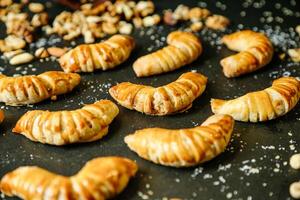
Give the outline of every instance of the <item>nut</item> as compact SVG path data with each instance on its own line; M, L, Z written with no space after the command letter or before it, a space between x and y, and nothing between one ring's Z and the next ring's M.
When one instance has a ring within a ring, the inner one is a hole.
M289 55L294 62L300 62L300 48L296 48L298 49L289 49L288 52Z
M10 59L15 56L19 54L25 52L23 50L19 49L18 50L6 52L3 54L6 59Z
M195 7L190 10L189 11L189 18L190 20L196 22L194 21L198 21L206 18L210 15L210 11L204 8L196 7Z
M124 21L121 21L119 24L119 32L122 34L131 34L133 28L132 24L128 23Z
M189 19L189 8L186 6L182 4L181 4L179 5L178 5L173 14L173 18L177 20L183 20L185 21Z
M158 24L160 21L160 16L156 14L154 15L145 17L144 19L143 17L143 25L146 27L152 26Z
M49 53L48 53L47 49L42 47L42 48L37 49L35 52L35 57L40 58L44 58L49 57Z
M139 14L143 17L145 17L153 13L155 8L154 3L151 1L140 1L137 3L135 8L138 13L141 13Z
M300 199L300 182L295 182L291 184L289 188L290 195L295 199Z
M14 35L9 35L9 36L4 39L6 40L4 40L7 45L13 50L21 49L25 47L26 46L26 42L22 39Z
M48 53L52 56L56 57L60 57L67 52L68 49L66 48L52 47L48 47L50 48L47 48Z
M45 13L40 13L36 14L32 17L31 24L32 26L37 27L44 26L42 25L47 25L48 23L48 14L44 12Z
M230 22L229 19L221 15L213 15L209 17L208 17L205 23L205 25L209 28L216 30L223 30L228 26Z
M87 43L94 43L95 41L95 39L91 31L85 31L84 34L84 42Z
M166 10L164 13L163 19L165 24L169 25L173 25L177 24L178 21L177 20L174 16L171 10Z
M133 18L133 23L136 28L141 28L143 25L143 21L140 17L137 17Z
M11 0L1 0L0 3L0 7L5 7L9 6L14 2Z
M289 162L291 167L294 169L300 169L300 154L295 154L290 157L290 162Z
M105 21L102 25L102 29L104 33L110 34L114 34L117 33L118 30L117 29L116 25L112 23L106 22Z
M195 22L190 25L190 29L194 32L196 32L200 31L203 27L203 23L201 22Z
M25 52L23 53L21 53L14 56L9 60L9 63L12 65L18 65L27 63L31 62L34 58L34 56L29 53Z
M43 11L44 9L44 8L43 4L39 3L30 3L28 7L31 12L35 13L39 13Z

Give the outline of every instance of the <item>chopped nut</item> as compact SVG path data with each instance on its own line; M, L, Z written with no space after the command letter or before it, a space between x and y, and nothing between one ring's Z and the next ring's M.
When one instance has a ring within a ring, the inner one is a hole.
M132 24L128 23L124 21L121 21L119 24L119 32L122 34L131 34L133 28Z
M0 0L0 7L5 7L9 6L14 2L11 0Z
M137 17L133 18L133 23L136 28L141 28L143 25L143 21L140 17Z
M95 39L91 31L88 31L84 32L84 42L87 43L94 43L95 41Z
M177 20L174 16L171 10L166 10L164 13L163 19L165 24L169 25L173 25L177 24L178 21Z
M300 62L300 48L296 48L298 49L289 49L288 52L289 55L294 62Z
M173 14L173 18L175 18L177 20L183 20L185 21L189 19L189 8L186 6L182 4L180 4L175 10Z
M52 56L56 57L60 57L67 52L68 49L66 48L52 47L48 47L50 48L47 48L48 53Z
M300 199L300 182L295 182L291 184L289 190L291 196L295 199Z
M54 32L53 28L50 27L52 26L47 25L45 26L43 26L42 29L47 35L53 34Z
M9 60L9 63L12 65L18 65L27 63L31 62L34 58L34 56L29 53L25 52L23 53L21 53L14 56Z
M148 15L153 13L155 8L154 3L151 1L140 1L136 4L136 8L135 6L137 12L140 13L141 16L143 17L148 16Z
M282 60L284 60L286 56L286 54L285 53L281 53L280 55L279 53L279 58Z
M146 27L152 26L158 24L160 21L160 16L156 14L154 15L145 17L144 19L143 17L143 25Z
M30 3L28 7L31 12L35 13L39 13L43 11L44 9L44 8L43 4L39 3Z
M300 25L298 25L295 30L296 30L296 31L300 36Z
M118 30L117 29L116 25L112 23L106 22L105 21L102 25L102 29L104 33L110 34L114 34L117 33Z
M31 25L35 27L39 27L45 25L49 24L48 23L48 14L46 13L38 13L40 14L35 14L32 19L31 21Z
M42 48L37 49L35 52L35 57L40 58L44 58L49 57L49 53L48 53L47 49L42 47Z
M13 50L21 49L25 47L26 46L26 42L22 39L14 35L9 35L9 36L4 39L6 40L4 40L7 45Z
M197 21L207 18L210 14L210 11L204 8L196 7L195 7L190 10L189 11L189 19L194 22Z
M213 15L209 17L208 17L205 23L205 25L209 28L216 30L223 30L228 26L230 22L229 19L221 15Z
M15 56L19 54L25 52L23 50L19 49L18 50L6 52L3 54L6 59L10 59Z
M12 34L17 36L22 37L29 43L33 41L33 33L34 29L27 20L22 20L14 19L16 20L11 20L7 21L6 25L7 27L7 31L6 29L7 34Z
M201 22L195 22L193 23L192 23L190 27L193 32L197 32L201 30L203 27L203 23Z

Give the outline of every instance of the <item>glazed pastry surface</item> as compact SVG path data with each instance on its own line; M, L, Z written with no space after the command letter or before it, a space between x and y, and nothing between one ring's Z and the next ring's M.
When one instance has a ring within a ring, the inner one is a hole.
M135 84L128 82L124 82L110 88L109 92L112 97L121 105L129 109L133 109L146 114L151 115L166 115L184 111L188 109L192 106L192 102L198 97L202 94L206 87L207 81L207 77L199 73L192 72L188 72L183 74L175 81L163 86L155 88L150 86L141 85Z
M223 152L228 144L231 136L234 125L234 121L232 117L228 115L213 115L206 120L202 125L193 128L176 130L159 128L151 128L139 130L132 134L125 137L125 142L131 150L137 153L140 157L158 164L175 167L187 167L196 165L211 160Z
M265 89L260 91L247 93L246 95L237 98L232 100L228 100L214 99L211 100L211 108L214 114L227 114L232 116L235 120L247 122L259 122L264 121L271 120L286 114L292 109L293 109L299 100L300 96L300 82L296 78L290 77L284 77L275 80L271 87Z
M235 77L255 71L263 67L268 64L271 60L273 56L274 51L273 46L270 40L264 34L256 32L249 30L243 30L227 35L222 38L222 42L230 49L234 51L238 51L239 53L232 55L221 60L220 64L223 68L223 72L226 77L230 78Z
M191 33L178 31L173 31L175 32L170 33L167 38L167 42L168 46L164 48L150 54L141 57L134 62L133 67L135 74L139 77L151 76L152 75L159 74L175 70L190 63L194 61L201 55L202 51L202 46L200 40L195 35Z
M33 141L54 145L64 145L72 143L78 143L95 141L101 138L107 134L109 125L117 115L119 111L118 107L112 102L108 100L101 100L92 104L83 106L83 108L71 111L58 111L54 112L39 110L27 111L18 121L13 131L14 133L23 135Z
M67 73L56 71L49 71L36 76L35 75L14 77L8 77L4 75L0 75L0 102L4 102L6 105L15 106L32 104L40 102L51 97L57 97L55 96L67 93L73 90L80 82L80 75L73 73Z
M80 200L84 199L103 200L113 198L123 190L129 182L130 178L136 174L138 168L135 162L125 158L119 157L101 157L88 161L85 165L76 175L69 177L56 174L35 166L28 166L20 167L11 172L7 173L1 180L0 185L1 192L9 196L17 196L25 200Z
M104 71L115 67L127 60L135 46L135 43L133 38L129 36L123 35L115 35L103 42L94 44L83 44L78 46L71 50L61 57L59 61L61 66L65 72L92 72L96 70L102 70Z

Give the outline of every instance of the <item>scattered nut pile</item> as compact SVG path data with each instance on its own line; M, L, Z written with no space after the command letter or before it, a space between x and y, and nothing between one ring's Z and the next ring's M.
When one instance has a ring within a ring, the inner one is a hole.
M109 35L117 33L126 34L130 34L135 26L137 28L157 25L160 21L160 16L154 13L155 7L153 1L141 1L137 2L133 1L116 1L114 4L110 1L106 1L93 7L93 4L89 3L83 4L79 10L72 13L65 11L61 13L54 19L52 27L48 26L44 27L45 32L48 34L56 33L63 37L66 40L71 40L82 35L85 43L93 43L96 38L101 38L109 34Z
M224 16L220 15L215 15L211 13L208 9L204 8L197 7L191 8L182 4L181 3L174 11L170 10L165 10L164 13L163 20L165 24L170 25L176 25L178 22L183 21L189 21L191 22L190 29L195 32L199 31L204 27L204 23L207 28L208 28L216 30L225 30L226 28L230 23L229 19Z

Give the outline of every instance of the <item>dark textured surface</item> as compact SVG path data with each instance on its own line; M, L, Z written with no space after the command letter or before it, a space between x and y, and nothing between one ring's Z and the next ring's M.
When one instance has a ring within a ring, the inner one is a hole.
M123 141L124 136L138 129L149 127L179 128L192 127L200 123L212 114L209 102L210 98L233 98L250 91L257 90L270 86L272 80L283 75L300 76L300 66L289 61L279 61L278 55L283 49L299 45L299 37L294 34L290 27L294 28L299 22L299 2L285 0L279 1L267 1L262 8L254 8L257 2L263 3L265 1L232 1L207 1L207 8L212 11L229 17L232 23L228 32L232 32L238 29L243 24L245 28L252 28L256 27L261 31L268 31L276 46L277 51L271 64L259 71L236 79L226 79L221 71L219 60L224 57L233 53L224 47L211 43L217 41L223 33L203 30L199 35L203 43L204 49L203 55L195 62L174 72L147 78L136 78L131 67L132 63L139 57L147 53L147 47L158 48L151 36L161 40L161 36L165 36L172 30L177 29L161 26L157 28L145 29L144 32L153 31L152 34L141 35L139 30L135 31L134 36L137 43L137 47L128 61L111 71L82 74L82 80L81 85L69 94L59 97L57 101L45 101L32 107L8 107L1 104L5 111L6 119L0 126L1 130L0 139L0 176L22 165L37 165L52 171L66 175L71 175L78 171L86 161L98 156L114 155L123 156L136 160L139 166L139 171L136 177L131 181L126 189L117 199L142 199L143 195L148 195L148 199L161 199L165 197L177 197L185 199L285 199L289 198L288 188L289 184L299 179L299 172L290 168L287 162L292 154L298 151L300 120L299 104L287 115L269 122L253 124L237 122L233 134L232 141L225 152L214 160L195 168L183 169L169 168L153 164L140 158L128 149ZM55 110L80 108L84 103L90 103L103 98L111 99L107 92L110 86L123 81L128 81L158 86L174 80L183 73L192 70L197 70L208 77L208 87L202 96L195 101L193 107L187 112L165 117L152 117L120 107L120 113L111 125L109 133L106 137L96 142L58 147L34 143L22 136L12 134L11 130L20 116L28 110L35 109L44 109ZM22 66L20 71L1 60L2 73L10 75L26 71L30 74L37 74L49 70L60 70L59 63L50 61L41 63L37 61L32 63L33 67ZM278 16L283 18L283 23L273 22L269 24L259 22L264 15L264 11L272 11L273 17ZM158 11L167 8L174 8L181 2L163 0L155 1ZM283 15L283 7L293 10L293 16ZM190 6L196 6L198 1L181 1ZM59 8L55 5L50 11L58 13ZM282 4L281 8L276 9L276 2ZM246 17L241 17L242 10L246 13ZM246 8L245 2L250 2L250 6ZM220 9L223 5L227 6L225 10Z

